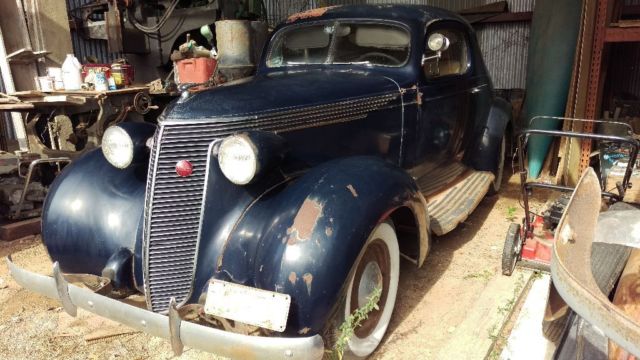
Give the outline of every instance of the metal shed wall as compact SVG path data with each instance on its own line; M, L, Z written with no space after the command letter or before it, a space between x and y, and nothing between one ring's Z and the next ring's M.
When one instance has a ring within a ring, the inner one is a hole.
M484 59L496 89L524 89L526 85L526 71L530 26L530 22L518 22L514 23L494 24L483 24L476 27L477 35ZM270 24L272 26L286 19L290 14L324 5L369 4L399 4L428 5L442 7L454 11L487 4L495 0L360 0L330 0L326 1L310 0L265 0ZM533 11L534 5L534 0L508 0L510 12L518 12ZM640 1L640 0L626 0L630 1Z
M107 47L107 42L102 40L96 40L86 39L82 37L79 31L71 31L72 44L75 55L82 63L87 56L92 56L97 58L98 63L110 63L123 56L118 53L109 53ZM70 11L88 3L94 2L91 0L67 0L67 9ZM75 16L80 16L79 12L78 14L70 13Z

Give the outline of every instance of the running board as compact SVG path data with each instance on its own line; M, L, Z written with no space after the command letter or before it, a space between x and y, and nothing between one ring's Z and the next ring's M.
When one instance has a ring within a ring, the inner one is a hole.
M456 228L458 224L464 221L474 210L488 191L494 179L494 174L490 172L469 170L460 176L454 185L443 191L427 198L430 221L431 231L438 236L446 234Z

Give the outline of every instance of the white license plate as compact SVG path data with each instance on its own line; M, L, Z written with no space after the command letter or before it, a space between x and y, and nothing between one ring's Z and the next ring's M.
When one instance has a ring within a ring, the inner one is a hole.
M231 283L219 280L212 279L209 284L204 310L206 314L217 316L247 324L256 326L280 332L285 331L290 305L291 299L289 295L264 290Z

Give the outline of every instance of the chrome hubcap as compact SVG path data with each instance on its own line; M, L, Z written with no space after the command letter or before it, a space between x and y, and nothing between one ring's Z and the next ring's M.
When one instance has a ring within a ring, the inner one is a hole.
M358 288L358 307L364 306L367 302L369 298L376 288L382 289L383 285L383 279L382 272L379 266L376 262L370 262L365 266Z

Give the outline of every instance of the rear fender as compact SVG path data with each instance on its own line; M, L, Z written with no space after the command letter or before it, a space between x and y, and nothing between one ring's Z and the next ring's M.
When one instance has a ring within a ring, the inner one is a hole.
M465 163L475 169L482 171L490 171L495 173L498 169L497 158L498 160L502 140L505 135L507 126L512 118L512 112L511 105L506 101L500 98L495 98L490 109L486 122L476 137L476 141L471 150L465 152Z
M290 294L292 302L286 333L295 336L320 332L339 296L344 283L372 230L395 210L404 207L409 208L414 215L421 239L419 263L423 261L428 247L426 203L413 180L407 173L394 165L373 157L356 157L328 162L315 168L278 191L268 192L254 202L236 225L225 245L225 250L217 262L215 277L224 280L247 284L258 288Z

